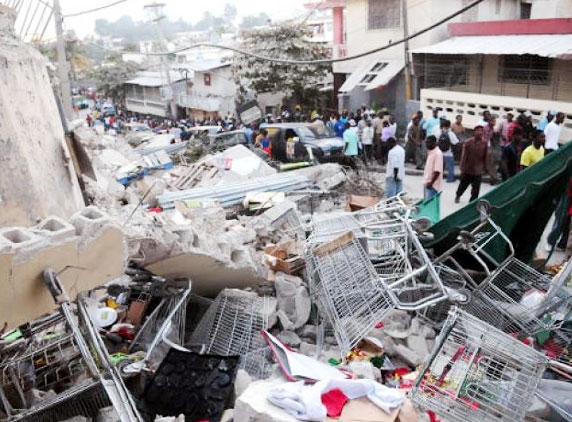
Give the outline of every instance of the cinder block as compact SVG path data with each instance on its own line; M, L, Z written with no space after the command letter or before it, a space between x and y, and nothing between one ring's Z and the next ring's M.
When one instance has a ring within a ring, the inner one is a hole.
M52 240L60 241L75 236L76 228L71 224L56 216L49 216L38 224L36 227L40 232L43 235L47 237Z
M25 228L13 227L9 228L0 229L0 238L3 242L8 244L13 251L27 248L31 247L35 245L43 239L29 230Z
M88 206L72 216L70 220L76 230L76 234L81 235L88 234L92 234L96 232L107 223L111 221L109 216L95 206Z

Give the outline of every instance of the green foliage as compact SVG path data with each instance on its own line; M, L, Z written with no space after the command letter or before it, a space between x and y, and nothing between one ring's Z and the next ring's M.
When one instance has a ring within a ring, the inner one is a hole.
M126 81L135 77L137 72L141 70L141 66L137 63L129 61L127 62L122 61L120 58L114 57L113 60L103 63L92 71L88 76L97 82L98 93L99 92L106 96L109 96L117 100L123 100L125 95L123 86Z
M283 92L295 99L305 100L318 92L316 88L317 84L323 81L330 69L330 64L283 64L260 60L251 56L241 55L236 55L233 61L233 69L236 79L243 88L252 89L258 93L271 92ZM242 31L243 50L269 57L301 61L302 60L310 61L329 58L329 50L322 44L308 41L312 34L310 29L303 25L287 23L256 30Z

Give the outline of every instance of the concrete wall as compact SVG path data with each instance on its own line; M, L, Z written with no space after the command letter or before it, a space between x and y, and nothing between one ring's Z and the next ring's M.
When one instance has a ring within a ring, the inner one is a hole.
M44 217L51 215L67 218L84 205L81 192L65 140L64 132L54 95L47 72L43 56L33 48L18 41L13 35L14 10L0 5L0 211L0 226L13 225L29 225Z
M516 115L521 111L528 110L533 113L533 122L536 124L547 110L555 110L565 113L565 118L561 133L560 142L567 142L572 140L572 103L568 102L552 101L506 96L458 92L436 89L421 89L421 110L428 114L433 107L441 107L447 115L452 116L458 114L462 114L465 127L471 128L482 119L482 111L488 110L497 115L503 116L509 111Z
M196 71L193 85L189 93L190 96L200 98L216 98L219 102L220 106L218 111L221 116L226 116L229 112L234 115L235 109L234 99L237 88L233 78L230 66L226 66L206 71ZM210 86L205 84L205 74L210 74Z

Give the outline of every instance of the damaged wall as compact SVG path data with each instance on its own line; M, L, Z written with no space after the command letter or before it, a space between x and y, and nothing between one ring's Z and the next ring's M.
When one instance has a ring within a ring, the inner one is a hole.
M67 218L84 205L80 189L65 141L64 132L45 64L45 59L38 51L16 39L13 31L15 15L13 9L0 5L0 148L2 152L0 159L0 226L36 224L37 220L52 215Z
M100 286L122 275L126 264L127 255L123 233L115 222L95 207L87 207L75 214L69 222L53 216L47 218L34 227L11 227L0 229L0 284L3 290L0 296L0 326L6 323L8 327L12 328L52 311L56 306L53 299L42 278L43 270L49 267L59 274L60 280L72 300L78 293Z

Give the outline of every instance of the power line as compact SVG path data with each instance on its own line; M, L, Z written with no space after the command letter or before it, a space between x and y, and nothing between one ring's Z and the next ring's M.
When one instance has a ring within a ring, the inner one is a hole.
M303 60L292 60L275 58L261 55L232 47L215 44L202 43L195 44L168 52L152 53L143 53L152 56L163 56L177 53L195 48L204 47L212 47L220 49L232 51L236 53L252 57L263 61L267 61L284 64L328 64L352 60L370 55L390 48L403 43L419 36L445 23L475 6L485 0L476 0L456 12L433 24L419 31L400 40L393 42L381 47L351 56L335 59Z
M119 0L114 2L107 5L96 8L91 9L80 12L64 15L63 18L73 17L82 15L87 14L105 9L116 5L128 1L126 0Z

